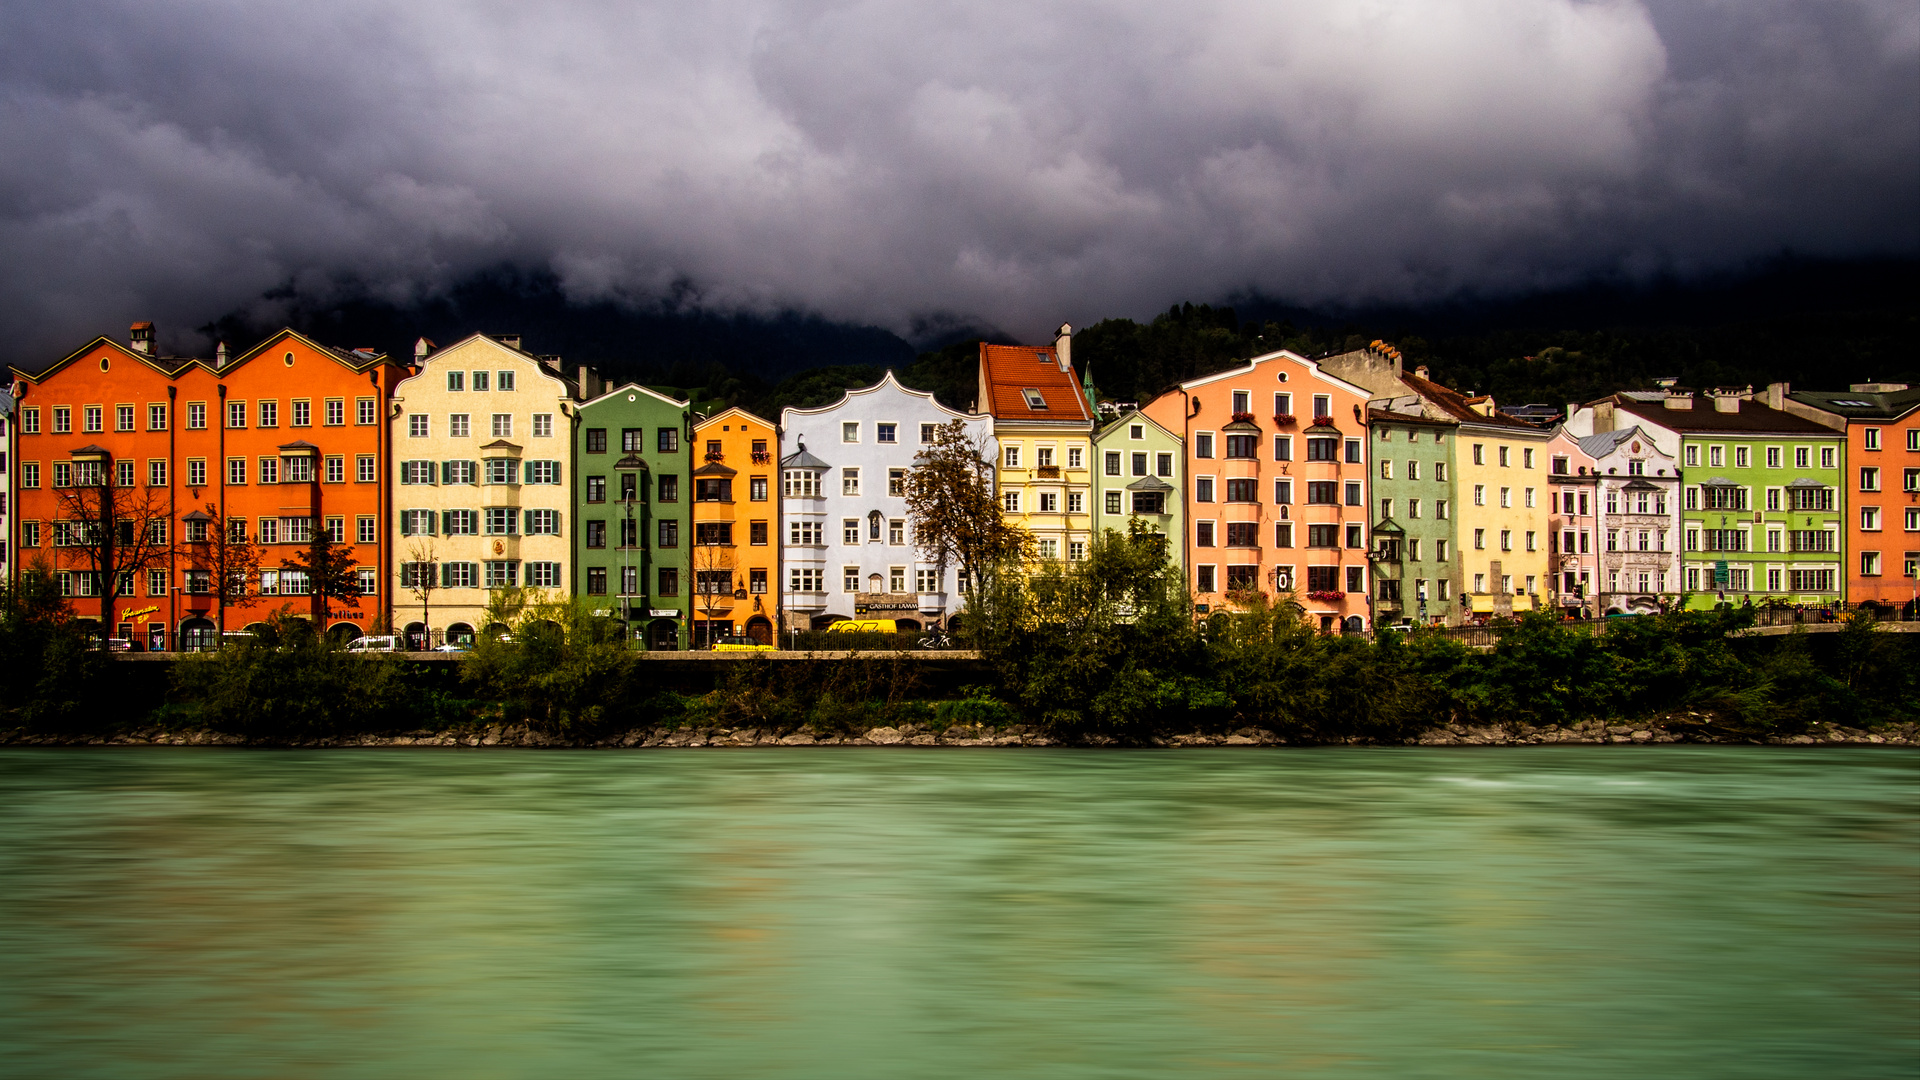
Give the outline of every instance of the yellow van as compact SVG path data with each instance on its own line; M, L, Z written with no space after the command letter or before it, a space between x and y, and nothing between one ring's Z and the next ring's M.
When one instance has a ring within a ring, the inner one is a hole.
M896 620L890 619L867 619L863 620L847 619L832 624L826 628L828 632L853 633L879 633L892 634L898 632Z

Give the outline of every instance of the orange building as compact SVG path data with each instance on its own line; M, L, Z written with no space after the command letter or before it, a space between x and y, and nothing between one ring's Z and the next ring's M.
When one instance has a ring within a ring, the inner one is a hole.
M1783 383L1768 387L1769 403L1847 433L1843 489L1846 506L1846 602L1920 610L1920 389L1898 383L1852 384L1847 391L1793 391Z
M286 329L230 360L223 344L213 359L156 356L152 323L135 323L127 347L104 336L39 372L14 371L18 404L16 569L42 561L54 571L82 616L152 649L198 648L214 644L219 626L235 629L278 609L311 619L314 603L301 572L282 565L308 547L311 528L327 529L350 553L368 595L357 601L335 601L319 618L327 627L366 632L386 619L391 556L386 547L385 403L403 371L372 350L335 350ZM151 521L138 565L109 590L79 544L71 521L74 493L98 478L110 486L118 518ZM261 571L246 597L221 610L208 568L221 524L257 546Z
M775 474L778 433L775 424L738 408L730 408L694 424L693 513L694 538L690 553L695 648L708 645L716 638L738 633L765 644L774 644L774 628L779 624L777 594L770 585L779 578L778 505L771 497L771 481Z
M1185 382L1142 407L1141 412L1186 441L1185 560L1197 603L1211 608L1289 592L1323 630L1366 630L1369 610L1368 391L1322 370L1314 361L1283 350L1250 359L1245 365Z

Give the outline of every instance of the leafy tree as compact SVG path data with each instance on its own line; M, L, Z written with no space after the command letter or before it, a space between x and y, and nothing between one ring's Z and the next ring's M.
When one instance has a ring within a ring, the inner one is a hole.
M310 539L306 549L281 562L283 568L304 573L310 593L310 618L315 626L324 628L330 613L329 600L359 600L364 592L352 546L336 543L320 518L309 519Z
M511 641L483 635L473 651L461 661L462 679L477 691L504 722L526 722L536 730L557 733L633 719L650 692L636 677L639 662L627 646L617 623L591 614L585 600L572 601L543 594L524 593L490 609L488 618L507 622Z
M988 585L996 568L1031 556L1033 546L1032 534L1006 520L992 490L994 467L985 455L985 444L974 440L963 421L957 420L936 429L934 443L919 453L907 477L906 502L915 547L926 561L933 563L943 581L948 568L957 566L964 577L967 607L978 608L983 588Z
M259 547L246 538L246 520L224 516L215 504L208 503L201 513L206 520L197 523L190 520L184 542L190 573L189 591L211 596L216 604L216 626L223 635L226 629L225 614L229 606L248 606L257 595L261 555ZM204 533L197 532L196 525L204 528Z
M423 645L432 648L432 631L430 617L430 601L439 584L439 567L435 545L432 540L416 540L407 553L409 561L402 567L401 583L422 605Z
M24 567L13 581L0 581L0 653L10 661L0 667L0 724L43 730L72 729L94 714L98 688L105 685L106 658L93 648L74 620L70 603L61 595L52 571L43 561Z
M391 654L353 654L310 622L284 614L272 615L256 634L221 650L182 657L173 667L174 697L186 703L185 716L211 727L252 737L301 738L380 730L401 723L417 723L422 717L414 708L405 661Z

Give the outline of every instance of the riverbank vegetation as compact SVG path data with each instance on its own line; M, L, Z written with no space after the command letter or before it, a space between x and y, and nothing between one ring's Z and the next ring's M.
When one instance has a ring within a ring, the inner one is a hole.
M1243 609L1193 618L1191 600L1154 534L1098 538L1084 561L1024 571L1004 566L979 595L966 637L985 659L959 683L896 651L874 650L849 659L775 660L745 655L706 685L669 685L608 623L577 603L531 596L504 597L498 620L513 628L507 640L485 641L456 663L417 663L392 654L354 654L297 618L279 618L257 637L214 653L182 656L170 664L120 664L92 649L50 579L31 570L0 592L0 645L15 662L0 669L0 729L51 734L108 734L145 725L222 732L254 742L295 741L381 732L520 728L564 741L592 742L618 730L693 728L850 738L868 730L1018 732L1064 742L1143 744L1182 735L1256 730L1292 743L1409 742L1447 726L1553 729L1678 721L1697 734L1726 738L1783 738L1829 723L1865 729L1920 720L1920 635L1888 633L1859 616L1838 633L1743 637L1752 617L1739 608L1577 624L1532 614L1504 627L1492 649L1475 650L1439 632L1383 633L1376 639L1318 632L1287 597L1244 596Z

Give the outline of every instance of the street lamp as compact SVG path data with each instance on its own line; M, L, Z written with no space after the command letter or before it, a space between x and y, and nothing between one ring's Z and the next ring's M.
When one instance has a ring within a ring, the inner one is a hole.
M623 619L629 626L628 648L638 631L634 629L633 601L634 595L645 595L645 590L638 580L646 572L643 557L637 574L634 561L641 542L639 529L645 525L644 514L638 524L635 520L636 507L640 501L640 475L648 470L647 463L631 450L614 464L620 485L619 501L624 509L624 524L620 547L620 581L619 592Z

